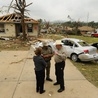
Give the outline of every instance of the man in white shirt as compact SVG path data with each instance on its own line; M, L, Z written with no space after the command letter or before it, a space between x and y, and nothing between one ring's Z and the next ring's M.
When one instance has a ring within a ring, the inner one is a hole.
M61 92L65 90L64 81L64 69L65 65L66 55L65 51L62 45L63 43L60 42L62 41L57 40L55 45L56 47L54 56L55 64L55 68L56 82L55 81L54 85L60 85L60 90L59 88L58 92Z

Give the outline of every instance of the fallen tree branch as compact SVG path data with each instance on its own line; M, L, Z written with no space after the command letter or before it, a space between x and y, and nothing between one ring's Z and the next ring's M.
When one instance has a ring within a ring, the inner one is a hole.
M10 64L14 64L22 62L26 59L32 59L32 57L28 57L30 58L24 58L20 60L15 62L11 62Z

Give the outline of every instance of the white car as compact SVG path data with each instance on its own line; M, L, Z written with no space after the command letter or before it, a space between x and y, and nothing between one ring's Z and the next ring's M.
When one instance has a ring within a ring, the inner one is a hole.
M63 46L66 52L67 57L71 58L73 61L79 61L77 60L86 61L98 60L98 56L97 49L94 47L89 45L84 41L79 39L71 38L65 38L60 41L63 43Z
M75 62L79 60L84 61L89 61L98 60L98 55L96 47L94 47L88 44L84 41L79 39L71 38L65 38L61 40L60 40L63 44L64 50L65 48L66 56L70 58L74 61L75 61ZM55 42L54 41L50 41L48 40L47 42L50 47L51 45L51 47L55 52ZM34 49L40 47L44 46L42 44L42 42L37 42L33 45L32 46Z
M43 42L47 42L48 46L52 47L55 41L49 39L47 40L40 40L31 45L31 46L34 50L39 47L41 47L39 48L43 47Z

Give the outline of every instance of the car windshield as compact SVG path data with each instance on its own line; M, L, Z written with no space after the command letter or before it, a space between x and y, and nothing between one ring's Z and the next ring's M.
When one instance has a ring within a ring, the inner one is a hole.
M84 42L80 41L82 42L77 42L82 46L89 46L89 44L83 41Z

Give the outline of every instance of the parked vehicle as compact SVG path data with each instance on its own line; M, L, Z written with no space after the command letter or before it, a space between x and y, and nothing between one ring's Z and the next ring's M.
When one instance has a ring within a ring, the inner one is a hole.
M94 32L90 35L93 37L98 37L98 29L96 29L95 32Z
M85 36L91 37L91 32L87 32L81 35Z
M48 46L52 48L52 47L54 43L54 41L52 40L40 40L36 42L32 45L31 46L34 50L39 47L43 47L43 41L47 42Z
M60 41L62 42L66 52L67 57L71 58L74 62L75 60L75 62L79 60L83 61L87 61L98 60L98 56L97 49L95 47L91 46L84 41L79 39L69 38L65 38Z
M87 61L98 60L98 56L97 49L94 47L88 44L84 41L79 39L71 38L65 38L60 40L63 44L64 50L65 48L66 56L70 58L74 61L75 61L75 62L80 60L81 61ZM55 48L55 42L53 41L48 41L48 45L52 47L51 48L55 51L56 46ZM39 43L36 43L34 47L37 48L38 47L42 47L42 42L37 42Z
M92 33L91 36L94 37L98 37L98 33Z

